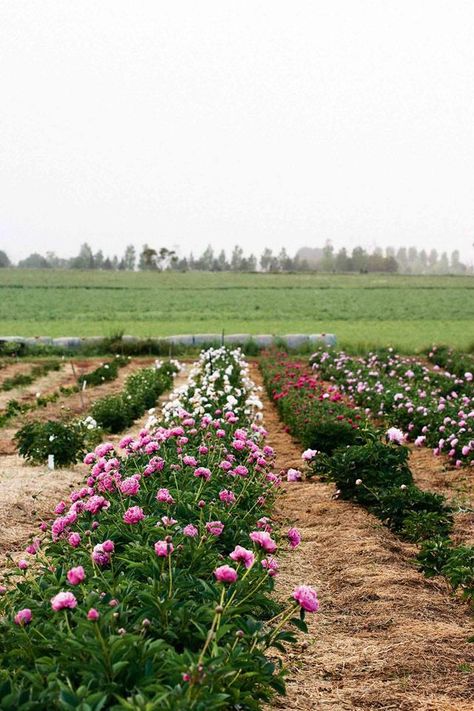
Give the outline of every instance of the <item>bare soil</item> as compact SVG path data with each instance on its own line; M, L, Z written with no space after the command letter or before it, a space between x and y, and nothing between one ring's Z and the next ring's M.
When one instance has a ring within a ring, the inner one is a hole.
M401 542L361 507L333 499L334 487L313 480L284 486L279 502L278 515L282 522L297 526L302 535L302 543L283 563L276 587L277 595L288 598L295 586L302 583L312 585L317 589L321 604L321 612L307 616L309 635L299 635L299 641L283 659L288 668L287 698L275 700L271 708L287 711L309 711L313 709L399 711L472 711L474 688L474 646L467 641L474 632L474 626L467 606L452 595L443 579L428 580L413 566L415 547ZM264 396L265 426L269 433L268 442L277 451L277 468L285 470L289 467L301 468L301 447L285 430L272 403ZM257 383L262 381L255 366L252 374Z

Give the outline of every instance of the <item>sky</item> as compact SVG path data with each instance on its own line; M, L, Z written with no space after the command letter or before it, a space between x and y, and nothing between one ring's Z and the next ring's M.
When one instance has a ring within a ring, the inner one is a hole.
M285 247L292 254L301 246L318 247L330 239L335 247L412 246L460 251L467 263L474 261L474 2L470 0L143 0L0 0L0 245L15 261L34 251L55 251L61 256L76 255L82 242L89 242L95 250L121 254L127 244L176 247L182 254L202 252L207 244L230 251L237 242L246 252Z

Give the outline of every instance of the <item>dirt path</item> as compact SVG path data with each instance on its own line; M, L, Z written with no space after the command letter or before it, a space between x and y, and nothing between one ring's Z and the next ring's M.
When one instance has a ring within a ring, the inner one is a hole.
M332 499L333 486L309 481L299 484L286 484L279 505L278 517L301 530L303 542L285 561L277 581L277 594L287 597L298 583L307 583L317 588L321 602L321 612L309 617L309 635L300 637L302 643L290 650L285 661L288 667L287 698L275 700L272 708L290 711L330 710L425 711L471 711L474 691L474 647L466 641L474 632L471 617L463 604L450 596L447 586L442 580L429 581L413 567L411 560L415 548L398 540L374 518L358 506ZM301 448L285 430L272 403L263 395L266 428L269 432L268 442L277 451L277 468L301 467ZM254 366L252 376L258 384L263 380Z
M5 562L5 554L21 551L31 535L37 532L39 523L43 520L51 518L53 508L60 499L68 497L71 490L82 484L87 470L86 465L78 464L72 467L49 471L46 466L31 466L25 463L23 459L16 454L0 457L0 570ZM136 434L150 416L147 414L134 423L129 430L118 435L113 435L105 439L117 443L127 433ZM184 383L187 376L187 369L183 369L174 379L173 389ZM166 391L158 401L157 407L168 399L170 391Z
M455 468L447 457L438 457L434 456L431 449L427 448L418 449L412 446L409 463L416 484L422 489L444 495L453 506L456 512L454 516L454 528L451 536L455 543L465 545L474 545L474 471L472 467Z

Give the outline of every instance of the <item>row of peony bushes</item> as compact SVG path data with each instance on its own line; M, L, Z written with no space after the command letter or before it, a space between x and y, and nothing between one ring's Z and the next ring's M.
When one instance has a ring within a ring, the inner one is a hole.
M157 361L154 367L144 368L128 376L121 393L104 397L95 401L90 410L91 414L84 418L41 421L29 421L19 429L14 438L19 454L32 464L41 464L47 462L49 455L53 455L56 466L66 466L76 462L83 458L88 448L95 446L103 437L104 433L118 433L132 425L135 420L155 405L159 396L171 387L174 375L178 372L179 367L175 360L162 363Z
M9 391L15 388L30 385L38 379L45 376L52 371L58 371L61 365L60 361L54 360L50 361L45 361L36 365L32 366L28 373L20 373L8 378L5 378L0 385L0 389L4 391Z
M117 356L112 360L104 363L90 372L79 376L77 383L71 386L61 386L53 392L45 395L37 393L33 401L25 402L13 398L8 401L5 408L0 413L0 427L5 426L11 419L41 407L45 407L50 403L55 402L62 396L78 392L80 388L93 387L114 379L118 376L119 368L128 364L131 359L121 356ZM16 376L11 379L5 379L3 389L7 390L17 386L30 384L39 377L45 375L52 370L58 370L60 366L60 361L50 361L33 367L30 374Z
M289 430L307 449L303 455L309 465L308 477L315 475L335 483L338 498L354 501L366 507L392 530L406 540L420 544L419 564L427 575L444 574L455 589L460 589L466 598L474 600L474 546L454 546L449 537L453 524L453 510L444 496L420 489L415 484L408 464L409 450L404 444L404 433L397 428L381 429L367 419L366 414L360 415L354 403L347 404L336 387L316 380L306 364L295 361L284 354L268 354L261 362L265 385Z
M270 514L280 478L272 472L273 450L265 444L265 430L257 423L261 404L240 352L221 349L204 352L189 377L188 384L174 392L159 419L152 415L145 430L122 439L117 449L106 442L85 457L91 468L83 487L55 507L57 518L27 547L28 554L18 564L24 578L18 582L18 570L9 574L0 599L1 626L0 665L0 709L149 709L172 710L257 709L276 692L283 692L283 669L267 657L266 651L293 639L288 623L305 630L304 614L319 609L315 591L307 586L297 586L288 605L279 604L271 594L278 569L276 553L299 545L299 533L291 528L286 537L274 529Z
M321 378L336 384L341 393L351 398L352 402L366 409L365 414L382 418L390 424L401 428L406 434L407 440L412 441L418 446L431 446L435 455L446 454L457 467L467 464L474 464L474 377L472 372L466 371L461 374L442 370L437 364L432 369L416 358L402 357L389 348L385 351L370 353L365 358L356 358L336 350L319 350L312 357L313 368Z

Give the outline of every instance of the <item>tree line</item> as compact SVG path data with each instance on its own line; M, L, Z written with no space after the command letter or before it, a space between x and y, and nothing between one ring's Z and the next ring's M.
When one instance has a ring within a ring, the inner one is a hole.
M77 256L67 259L58 257L54 252L47 252L43 255L36 252L21 260L14 266L5 251L0 250L0 267L51 269L105 270L112 271L162 271L265 272L269 273L290 272L360 273L380 272L410 274L461 274L472 273L472 268L461 262L459 250L454 250L449 254L445 251L440 253L435 249L427 250L414 247L396 249L389 247L384 250L378 248L368 251L361 247L355 247L350 252L344 247L336 251L329 241L322 247L299 249L292 258L284 247L278 253L267 247L258 258L255 254L246 255L241 247L236 245L228 257L224 249L216 253L210 245L196 258L192 253L186 257L179 257L174 250L165 247L155 248L145 244L138 252L132 243L127 246L122 256L105 256L101 250L94 252L89 243L82 244Z

